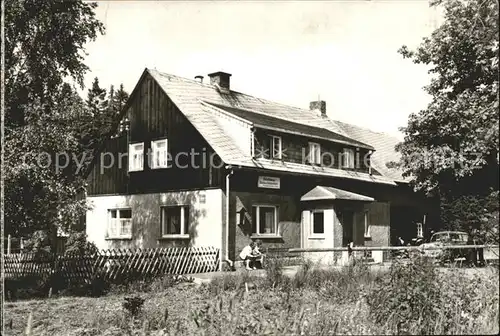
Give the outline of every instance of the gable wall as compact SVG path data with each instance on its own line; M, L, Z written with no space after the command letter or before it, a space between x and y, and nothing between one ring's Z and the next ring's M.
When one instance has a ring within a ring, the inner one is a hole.
M88 195L153 193L174 190L188 190L214 187L220 187L222 174L220 169L223 165L219 158L199 133L150 76L146 74L140 82L131 97L126 114L130 121L130 131L123 134L119 138L109 139L105 144L105 148L99 157L89 177ZM149 169L147 154L151 147L151 141L163 138L168 138L168 148L172 159L170 168L156 169ZM128 143L144 142L144 171L128 172ZM211 159L215 164L210 164Z

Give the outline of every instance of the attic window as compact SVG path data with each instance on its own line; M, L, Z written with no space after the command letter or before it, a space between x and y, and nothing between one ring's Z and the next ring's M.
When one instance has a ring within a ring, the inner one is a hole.
M168 166L168 151L167 147L168 141L167 139L162 139L160 140L152 141L151 145L152 153L152 163L151 167L154 169L161 168L167 168Z
M321 148L319 144L317 143L310 142L309 145L309 162L313 164L321 164Z
M281 137L277 136L272 136L271 141L272 158L275 159L282 159L282 141Z
M354 168L354 160L355 156L354 154L354 150L353 150L349 148L344 148L343 153L343 168Z
M144 143L142 142L140 143L130 144L129 147L128 160L129 158L129 172L134 171L141 171L143 170L144 158Z

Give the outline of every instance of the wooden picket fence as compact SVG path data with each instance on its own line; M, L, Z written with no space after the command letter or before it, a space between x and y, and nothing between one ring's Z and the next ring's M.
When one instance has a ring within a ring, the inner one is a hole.
M217 271L219 266L219 249L212 247L186 247L180 248L130 249L115 249L103 250L91 255L85 255L68 253L56 255L52 254L44 255L37 255L28 253L4 255L4 274L6 279L13 279L29 276L46 277L56 273L70 283L77 283L88 282L97 275L112 282L117 282L126 277L142 278L167 274L181 275L186 274L210 272Z

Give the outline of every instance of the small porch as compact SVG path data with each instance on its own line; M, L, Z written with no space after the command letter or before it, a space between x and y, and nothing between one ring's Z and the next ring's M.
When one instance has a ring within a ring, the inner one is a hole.
M355 246L369 246L384 245L383 241L388 240L388 229L386 237L381 237L379 233L375 242L372 238L371 231L372 223L385 224L385 218L372 210L375 199L371 197L336 188L323 186L317 186L301 197L302 208L301 231L301 248L325 248ZM314 261L329 264L346 264L350 257L347 251L341 252L309 252L304 255ZM355 252L357 257L373 258L375 262L382 262L382 252L374 252L369 255L365 255L361 252Z

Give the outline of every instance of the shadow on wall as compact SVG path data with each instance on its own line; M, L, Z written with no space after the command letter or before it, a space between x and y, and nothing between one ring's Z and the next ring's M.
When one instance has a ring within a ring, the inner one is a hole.
M251 236L252 232L252 209L247 209L241 201L239 197L236 197L236 212L240 214L240 222L235 224L240 228L240 229L243 233L243 234L247 236Z
M242 194L235 197L235 210L240 215L235 217L240 220L234 227L237 232L230 232L233 240L230 252L238 253L241 249L257 237L252 237L254 228L252 222L253 204L272 204L278 206L279 211L278 216L279 225L278 226L278 235L275 237L266 237L263 242L264 248L275 247L300 247L300 213L297 206L299 200L287 196L264 194Z
M206 210L204 206L205 195L204 191L186 191L173 194L156 194L134 195L126 196L125 206L132 208L132 239L116 240L111 240L110 248L146 248L169 247L185 247L192 246L198 235L198 229L200 224L200 220L206 217ZM189 239L185 238L162 238L161 217L161 207L166 206L175 206L178 205L189 206Z

